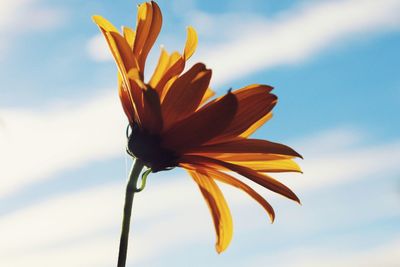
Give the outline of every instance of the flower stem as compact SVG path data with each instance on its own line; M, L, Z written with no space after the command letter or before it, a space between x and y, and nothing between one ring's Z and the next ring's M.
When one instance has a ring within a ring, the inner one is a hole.
M143 162L137 158L133 165L131 170L129 180L126 189L125 202L123 219L121 235L120 241L118 263L117 267L125 267L127 254L129 234L131 216L132 206L134 195L136 191L137 182L140 174L144 166Z

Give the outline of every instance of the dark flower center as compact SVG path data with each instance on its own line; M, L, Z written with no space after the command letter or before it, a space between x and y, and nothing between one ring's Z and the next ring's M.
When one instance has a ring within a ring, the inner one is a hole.
M172 168L177 166L177 162L178 156L174 152L162 147L161 144L161 140L159 136L150 134L136 126L132 128L132 133L128 137L128 145L127 152L131 155L143 161L146 166L152 169L153 172L156 172Z

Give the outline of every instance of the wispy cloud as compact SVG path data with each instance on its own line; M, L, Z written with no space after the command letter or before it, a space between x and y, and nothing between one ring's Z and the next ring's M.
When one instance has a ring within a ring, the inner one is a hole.
M116 253L118 238L120 211L123 201L123 184L100 186L84 191L58 195L43 202L4 216L0 219L1 251L5 254L1 260L12 266L23 266L28 261L49 263L53 260L60 262L60 266L70 266L83 256L88 266L111 265ZM163 173L161 177L169 182L156 185L157 175L153 176L155 185L149 185L144 194L139 194L135 201L135 229L140 229L135 232L132 245L135 261L147 261L169 250L198 242L205 243L213 242L212 226L208 212L195 185L186 174L183 178L179 172ZM335 133L342 133L339 139L346 145L341 148L328 149L320 146L318 142L313 145L306 140L298 142L298 146L313 152L306 152L307 162L304 175L287 179L286 183L292 186L303 198L314 190L344 183L348 184L360 179L375 177L377 182L381 178L375 174L390 175L398 173L400 168L394 160L384 164L375 164L387 160L387 152L395 159L400 157L400 147L397 142L373 146L354 147L356 132L339 129L325 132L317 139L322 140L327 138L334 143ZM335 220L322 226L313 219L315 210L318 204L309 203L303 207L295 207L303 213L294 228L291 218L298 217L298 212L287 208L280 215L273 231L305 234L327 226L344 227L347 223L355 224L395 215L399 212L391 208L397 200L386 193L380 196L386 199L372 198L362 200L362 205L373 207L380 203L389 203L388 207L382 207L374 212L364 209L357 217L350 220ZM240 226L241 231L252 231L268 226L267 217L259 207L259 213L249 213L248 208L250 201L243 201L246 196L229 187L222 187L235 213L246 214L246 224ZM336 202L338 208L344 216L352 216L353 211L344 199ZM21 250L25 251L24 258L16 259L15 254ZM103 252L100 258L94 257L99 251ZM273 203L285 201L272 198ZM265 196L265 190L258 188ZM257 216L253 221L249 216ZM174 233L173 238L167 233ZM255 203L252 208L257 209ZM255 222L249 225L249 221Z
M18 37L29 32L34 32L50 30L58 27L64 23L66 18L66 12L62 9L48 6L42 3L42 0L15 0L11 1L0 1L0 37L2 41L0 44L0 61L5 54L7 50L12 48L12 44L15 40Z
M222 32L224 36L228 34L232 36L229 41L203 49L201 54L195 58L199 60L207 59L207 65L213 68L214 78L214 83L221 84L228 80L237 79L260 70L281 65L296 64L312 57L327 49L338 46L367 34L382 32L394 29L398 30L400 26L400 2L396 0L385 0L381 1L367 0L342 0L338 1L328 1L310 2L306 5L301 5L279 15L274 18L261 20L259 16L253 20L247 16L239 14L235 18L227 17L229 23L224 23L211 15L204 18L212 31Z
M400 257L397 252L400 245L399 236L397 240L378 246L368 249L359 251L347 250L347 251L340 248L336 248L324 249L320 247L313 247L297 248L291 251L286 251L273 256L256 258L251 263L247 262L241 266L259 266L260 262L275 262L274 266L281 267L315 267L319 266L330 267L342 266L346 267L355 266L376 267L378 266L393 267L397 266L400 259ZM332 258L332 250L341 251L333 256Z
M108 92L94 98L90 101L79 103L61 104L35 111L21 110L0 110L3 125L0 129L0 161L3 162L0 174L4 178L0 186L0 196L11 194L28 183L40 180L65 169L78 167L95 160L106 159L124 153L124 130L126 126L116 90L108 90Z

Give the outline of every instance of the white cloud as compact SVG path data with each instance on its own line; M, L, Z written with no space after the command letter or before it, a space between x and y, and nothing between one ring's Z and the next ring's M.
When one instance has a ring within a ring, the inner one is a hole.
M220 84L228 80L237 79L259 70L287 64L295 64L315 56L322 50L343 44L365 34L386 31L394 28L398 29L400 25L400 2L396 0L385 0L381 1L369 0L342 0L338 1L329 1L309 2L308 5L298 7L284 13L272 19L262 21L258 16L253 20L241 14L237 15L235 20L227 16L229 23L223 23L217 18L210 16L205 18L213 32L222 32L223 36L232 35L230 39L218 45L213 44L201 50L203 52L195 58L206 63L213 69L214 77L214 83Z
M114 89L87 102L71 104L64 104L60 106L49 108L44 108L39 111L13 110L0 110L2 125L0 132L0 160L3 164L0 173L3 180L0 186L0 195L12 194L16 190L31 182L43 179L59 171L84 165L95 160L106 159L124 153L125 142L124 131L126 124L116 91Z
M49 7L41 3L41 0L13 0L7 1L0 1L0 38L2 41L0 44L0 60L2 60L7 51L12 48L12 45L16 38L30 32L34 32L55 29L64 23L66 18L66 12L60 8Z
M102 34L99 34L92 37L87 44L87 50L89 54L90 58L91 58L96 61L105 61L112 60L112 56L110 52L106 42Z
M394 241L379 246L364 250L358 251L348 251L338 248L325 249L320 247L306 247L301 249L297 249L293 251L286 251L270 257L261 257L256 259L251 262L246 262L241 266L251 266L258 267L261 262L275 262L274 266L281 267L285 266L286 267L315 267L319 266L330 267L335 267L339 266L346 267L358 266L369 267L379 267L377 266L393 267L398 266L400 259L398 252L398 248L400 247L400 236ZM332 254L333 250L340 253Z
M98 186L88 190L55 196L42 203L0 217L0 235L3 239L0 243L1 263L6 266L26 266L26 263L48 265L52 262L58 262L60 266L111 266L115 261L123 201L124 184ZM209 249L213 250L214 235L210 216L198 190L189 177L178 172L166 172L151 176L146 190L135 198L132 240L129 258L139 262L145 262L174 249L193 244L209 244ZM301 163L306 169L304 175L292 174L286 183L292 187L302 198L312 190L319 189L341 183L347 183L367 177L382 177L375 174L389 175L400 171L400 167L395 160L387 160L388 154L394 159L400 158L400 147L398 142L374 146L354 147L360 137L357 131L335 129L312 138L320 141L313 144L307 140L298 142L298 146L304 149L307 160ZM238 234L254 231L258 229L270 229L270 233L265 236L274 239L274 235L312 232L328 226L342 227L347 224L354 224L371 221L399 214L393 207L397 200L386 192L375 197L363 200L360 205L371 208L382 203L389 203L372 212L366 208L361 208L357 215L350 220L335 220L331 218L321 226L321 220L315 220L315 205L307 204L302 207L296 206L279 212L278 219L273 229L267 222L267 217L261 209L241 192L225 186L223 190L233 211ZM341 210L342 217L351 216L354 212L353 207L344 200L336 202L336 208ZM325 140L335 143L335 133L345 145L340 148L328 148L319 146ZM101 134L90 144L101 145L102 135L107 134L106 129L99 129ZM273 204L289 202L283 199L271 199ZM24 258L16 257L18 251L24 251ZM293 227L293 217L299 218ZM234 242L232 246L238 246L239 240ZM71 140L67 140L67 146L71 146ZM264 195L266 191L258 188Z

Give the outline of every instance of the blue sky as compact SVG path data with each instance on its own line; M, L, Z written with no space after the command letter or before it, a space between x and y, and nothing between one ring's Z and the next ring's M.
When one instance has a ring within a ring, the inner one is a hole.
M303 154L305 160L299 161L305 173L274 175L296 191L304 204L300 206L255 186L257 190L270 200L277 213L277 220L272 226L262 209L241 193L226 186L222 187L232 211L235 230L233 241L225 253L217 255L214 250L215 237L210 215L202 198L189 176L179 170L151 175L146 190L135 199L133 229L129 259L132 265L153 266L269 266L395 266L400 260L396 248L400 247L400 166L400 128L397 122L400 103L400 52L400 2L396 0L267 1L263 0L227 1L159 1L164 17L163 30L150 56L150 65L154 65L161 44L170 51L182 49L185 38L185 27L192 24L199 32L199 49L190 63L201 61L213 70L212 86L218 94L252 83L264 83L274 86L279 99L273 118L254 136L288 144ZM90 15L101 14L117 25L134 25L137 1L77 1L14 0L0 3L0 84L0 153L2 182L0 188L0 266L115 266L126 174L131 162L124 154L124 131L126 123L116 91L116 69L95 25L91 22Z

